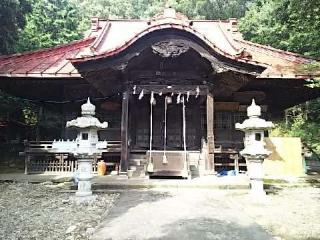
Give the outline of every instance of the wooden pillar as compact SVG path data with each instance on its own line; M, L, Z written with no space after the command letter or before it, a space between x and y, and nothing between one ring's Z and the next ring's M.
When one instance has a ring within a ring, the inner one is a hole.
M212 170L214 171L214 125L214 99L211 93L208 93L207 96L206 108L207 122L207 136L208 152L205 166L207 171L211 171Z
M66 125L67 119L66 114L66 104L62 104L61 110L62 114L63 121L61 123L61 127L60 138L63 139L67 138L66 131ZM68 107L70 105L68 104L67 104Z
M121 127L121 152L120 171L123 172L127 172L129 166L129 162L128 139L128 123L129 103L129 91L125 91L123 94L122 103L122 108Z
M39 122L41 122L43 118L43 113L44 109L42 104L39 105L38 116L38 121L39 121L36 125L36 141L41 141L40 129Z

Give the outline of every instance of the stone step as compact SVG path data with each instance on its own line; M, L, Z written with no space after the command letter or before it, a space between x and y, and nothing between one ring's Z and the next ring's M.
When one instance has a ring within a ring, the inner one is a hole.
M130 154L130 159L145 159L146 157L146 155L144 154Z
M130 166L129 168L134 170L133 175L133 177L144 177L145 175L146 170L146 166L144 165L140 165L142 166Z
M146 168L146 165L141 165L137 166L131 165L130 164L129 169L137 170L141 170Z
M147 164L147 160L145 159L130 159L129 161L130 165L134 166L138 166Z

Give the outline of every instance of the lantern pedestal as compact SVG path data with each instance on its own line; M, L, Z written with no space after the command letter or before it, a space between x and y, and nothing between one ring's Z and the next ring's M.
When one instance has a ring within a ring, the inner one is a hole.
M250 180L250 189L251 189L250 193L255 199L256 197L259 198L264 197L266 194L265 190L264 192L263 181L264 174L263 171L263 160L265 159L256 159L248 157L246 157L248 173Z
M92 196L91 185L91 180L93 177L92 170L92 166L93 158L88 156L89 155L82 155L77 158L78 165L78 171L77 169L78 177L78 189L75 195L78 197L85 197Z

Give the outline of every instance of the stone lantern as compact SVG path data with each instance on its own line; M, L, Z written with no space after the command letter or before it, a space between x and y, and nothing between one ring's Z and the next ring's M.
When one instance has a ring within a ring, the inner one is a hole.
M76 145L72 152L76 156L78 164L78 191L76 192L76 196L83 197L88 197L92 196L91 186L92 172L92 164L94 156L99 153L99 148L103 148L103 142L98 141L98 129L104 129L108 127L108 123L106 122L101 123L95 116L95 106L91 103L89 97L87 102L81 106L81 112L82 116L75 119L67 122L66 127L69 128L74 128L78 130L76 141L72 143L76 144Z
M247 109L247 116L250 118L245 120L242 124L238 123L235 124L235 128L244 132L245 133L244 144L244 149L239 153L246 158L248 173L250 178L251 190L251 194L256 197L260 197L265 196L265 192L263 188L263 179L264 175L263 170L263 162L265 158L269 156L271 152L265 148L264 136L264 132L269 129L273 128L273 123L260 118L261 114L261 107L255 104L254 98L251 105Z

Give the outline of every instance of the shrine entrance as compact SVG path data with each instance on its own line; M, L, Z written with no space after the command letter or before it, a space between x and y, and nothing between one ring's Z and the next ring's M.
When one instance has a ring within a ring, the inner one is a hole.
M183 141L183 108L182 103L177 103L178 94L162 94L160 97L157 92L154 97L155 101L152 112L152 150L184 150ZM130 110L130 126L129 128L130 134L131 150L136 151L149 150L150 146L150 117L151 112L150 105L150 94L146 94L142 99L139 99L138 95L133 95ZM201 134L203 126L201 126L201 113L203 110L199 106L204 105L202 97L195 98L194 96L190 96L190 98L185 104L185 110L186 140L187 144L186 148L189 150L200 150L201 144Z
M190 159L189 152L195 152L200 154L201 146L201 139L206 137L202 135L205 131L202 119L203 115L203 108L201 107L204 103L205 98L200 94L200 86L191 86L187 87L183 86L134 86L134 92L131 98L129 116L129 134L130 150L131 154L135 154L139 153L145 156L148 166L148 171L150 175L165 176L180 176L187 177L190 173ZM202 94L206 92L204 87L204 91Z

